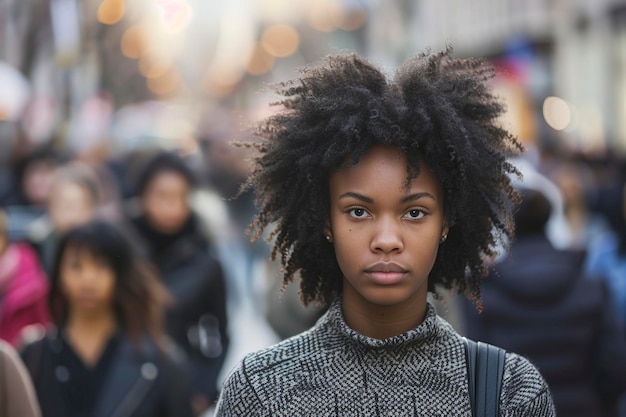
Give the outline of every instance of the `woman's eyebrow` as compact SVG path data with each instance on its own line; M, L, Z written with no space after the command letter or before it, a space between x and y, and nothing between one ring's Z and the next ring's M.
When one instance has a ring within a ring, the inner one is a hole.
M418 200L425 197L425 198L429 198L436 201L436 199L431 193L425 192L419 192L417 193L411 194L404 197L400 201L402 204Z
M361 194L354 192L348 192L341 194L337 199L352 198L362 201L366 203L370 203L370 204L374 202L374 200Z
M400 202L402 204L418 200L422 198L429 198L436 201L436 199L431 193L425 192L417 192L419 193L414 193L406 196L401 199ZM341 199L348 198L352 198L371 204L375 201L371 198L355 192L347 192L342 194L337 198Z

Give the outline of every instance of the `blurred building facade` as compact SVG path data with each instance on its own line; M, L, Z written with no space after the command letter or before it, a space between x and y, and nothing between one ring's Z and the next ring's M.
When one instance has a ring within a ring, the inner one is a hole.
M198 132L222 121L219 117L201 125L213 113L224 108L254 116L267 97L258 93L269 83L292 78L297 68L335 52L354 50L391 69L404 59L427 48L439 49L451 42L457 56L480 56L490 58L501 68L498 84L513 111L510 121L525 142L591 153L604 151L607 147L626 154L626 0L416 0L222 0L4 0L0 8L0 63L17 69L28 82L28 99L18 121L30 140L41 142L56 139L82 151L96 145L132 147L156 140L166 142L179 132L184 132L173 140L192 151L199 136L211 135L215 132ZM0 120L7 118L6 111L0 101ZM128 122L128 120L159 120L163 123Z
M387 2L380 0L371 0L369 14L376 17L368 27L368 54L380 61L394 63L410 54L427 48L438 49L452 42L456 55L488 57L505 66L504 72L529 99L534 108L540 111L537 124L532 131L521 132L521 138L527 142L540 141L545 145L555 144L575 152L596 153L611 147L624 155L626 151L626 0L482 0L467 2L460 0L432 0ZM519 115L524 112L515 105L520 100L515 98L508 103Z

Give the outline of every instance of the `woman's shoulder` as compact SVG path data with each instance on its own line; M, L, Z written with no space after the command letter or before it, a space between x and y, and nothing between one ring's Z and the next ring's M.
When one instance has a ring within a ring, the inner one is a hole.
M244 380L252 386L261 388L273 380L281 380L285 382L291 379L296 379L299 373L313 363L319 363L327 354L325 346L327 337L323 329L317 324L311 329L260 350L247 354L232 371L226 382L240 380Z
M261 350L248 354L239 362L226 379L221 393L216 416L241 415L270 415L263 413L268 403L269 396L281 396L276 390L283 392L289 391L289 387L296 385L305 370L314 370L319 369L313 362L320 363L319 359L324 358L323 345L324 334L316 327ZM252 409L256 414L250 414Z
M507 352L505 360L504 375L503 375L501 399L501 407L504 411L503 415L544 416L551 416L555 415L554 407L549 388L545 380L536 367L527 359L517 354L513 353Z
M246 369L249 375L261 377L265 374L272 374L292 371L294 367L300 367L307 362L324 355L323 348L326 337L323 330L316 326L306 331L263 349L249 354L245 356L241 363Z

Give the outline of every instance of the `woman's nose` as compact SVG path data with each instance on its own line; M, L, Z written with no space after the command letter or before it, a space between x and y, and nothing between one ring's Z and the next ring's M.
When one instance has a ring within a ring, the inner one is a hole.
M374 234L371 241L371 251L378 252L390 253L395 251L399 252L403 250L403 242L400 231L400 225L393 219L382 218L376 222Z

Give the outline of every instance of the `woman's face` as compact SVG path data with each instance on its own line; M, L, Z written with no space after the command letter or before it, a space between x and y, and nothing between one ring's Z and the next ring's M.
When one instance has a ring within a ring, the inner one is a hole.
M55 185L49 201L48 210L53 226L57 232L63 233L74 227L85 224L94 218L96 209L93 197L86 188L76 183L68 182L62 182Z
M52 195L51 190L55 171L57 166L53 161L40 160L29 164L25 170L22 182L22 186L25 196L31 204L40 205L45 205L49 200Z
M443 196L441 184L426 165L422 164L420 174L407 185L407 161L403 153L395 147L377 146L367 152L356 165L343 168L335 172L330 179L330 226L326 233L331 235L338 263L343 274L343 303L357 303L363 307L372 306L396 306L405 305L413 309L416 303L425 303L428 287L428 276L434 264L441 239L447 232L443 209Z
M142 196L142 202L143 208L148 220L153 227L159 231L165 233L173 233L179 230L184 224L190 215L190 209L188 199L190 190L187 180L183 175L173 171L164 171L157 174L151 179Z
M60 267L60 280L61 290L67 299L71 313L81 313L92 314L100 312L108 312L112 309L115 286L115 273L109 264L101 258L95 256L86 250L68 246L62 257Z

